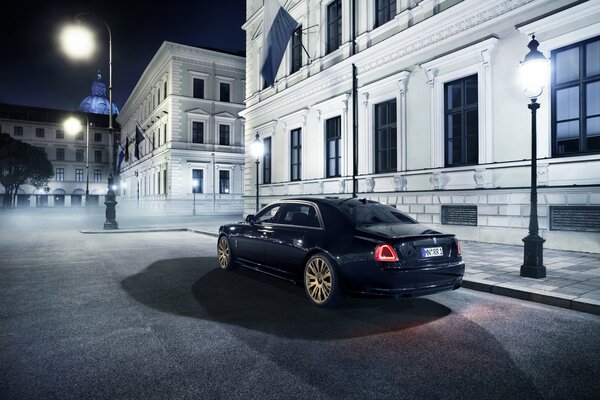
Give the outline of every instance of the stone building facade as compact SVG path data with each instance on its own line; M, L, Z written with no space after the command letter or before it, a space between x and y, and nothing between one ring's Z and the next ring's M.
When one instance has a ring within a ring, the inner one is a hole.
M260 56L265 48L262 20L263 0L247 0L247 41L245 139L247 147L258 133L267 146L257 178L251 154L245 157L245 213L255 212L254 187L259 179L261 204L290 196L351 196L357 180L356 196L388 203L432 227L459 235L464 240L518 244L527 233L530 205L531 113L517 75L533 33L553 70L539 101L537 132L540 230L548 248L600 252L600 57L600 2L561 0L406 0L400 1L378 0L305 0L281 2L301 26L290 41L273 86L265 87L260 72ZM353 124L358 123L358 145L354 147ZM353 66L356 70L356 92L353 87ZM356 148L358 173L353 175Z

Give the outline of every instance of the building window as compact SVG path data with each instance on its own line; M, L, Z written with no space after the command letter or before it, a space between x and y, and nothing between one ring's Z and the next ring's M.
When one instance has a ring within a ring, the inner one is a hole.
M230 145L230 126L228 125L221 125L220 123L219 128L219 144L222 145Z
M326 177L335 177L341 175L341 116L326 120L325 124L326 132Z
M101 142L102 140L102 134L99 132L95 132L94 135L94 141L97 142Z
M552 130L553 156L561 156L600 152L600 36L556 50L551 53L552 69Z
M302 24L294 32L292 37L291 54L291 73L297 72L302 66Z
M341 0L333 0L327 7L327 54L328 54L336 50L340 47L342 40L342 9Z
M165 79L164 83L163 98L163 100L166 99L167 95L167 82Z
M36 128L36 137L41 138L43 138L45 135L44 128Z
M301 148L302 150L301 141L301 128L296 129L291 131L291 150L290 159L291 173L290 177L291 181L301 180Z
M21 126L14 126L14 136L23 136L23 127Z
M56 138L59 139L64 139L64 130L56 130Z
M192 172L192 179L198 181L198 184L195 188L192 181L192 193L203 193L203 170L201 169L193 169Z
M444 84L445 112L445 134L444 138L445 148L445 167L477 164L479 151L478 144L478 89L477 74Z
M83 140L83 132L79 132L76 136L76 140Z
M36 149L40 151L45 153L45 147L41 147L35 146Z
M223 102L230 102L230 84L228 83L220 82L219 86L220 90L220 101Z
M56 181L64 181L64 168L56 168Z
M100 150L95 150L94 153L94 161L97 163L101 163L102 161L102 151Z
M102 179L102 171L99 169L95 169L94 172L94 181L96 182L100 182Z
M83 180L83 169L76 169L75 172L75 181L82 182Z
M158 87L157 90L157 104L160 104L160 87Z
M84 160L84 150L82 149L76 149L76 161L79 162L83 162Z
M219 173L219 193L222 194L229 194L230 192L230 171L226 170L220 170Z
M193 81L193 97L203 99L204 97L204 79L194 78Z
M59 161L64 161L65 157L65 149L63 148L57 148L56 151L56 160Z
M375 105L375 153L376 173L397 171L397 117L396 108L397 110L396 99Z
M263 183L271 183L271 156L272 158L271 151L271 138L264 138L263 144L264 148L263 157Z
M378 27L386 23L394 18L396 14L396 0L376 0L375 5L376 21L375 26Z
M204 143L204 125L202 122L194 121L192 123L192 143Z
M167 194L167 170L164 170L163 173L163 193L166 194Z

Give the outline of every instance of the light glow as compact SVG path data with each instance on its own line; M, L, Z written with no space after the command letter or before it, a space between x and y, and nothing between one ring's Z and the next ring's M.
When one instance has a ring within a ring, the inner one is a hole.
M251 154L252 154L254 158L258 159L263 156L264 152L264 146L258 134L259 133L257 133L254 140L251 145Z
M531 98L537 98L542 92L547 83L549 76L549 64L548 60L536 59L535 60L527 61L520 64L519 71L520 79L526 95Z
M82 25L76 24L67 26L61 31L60 38L62 49L67 56L73 59L78 60L89 59L95 50L96 46L94 35L91 31Z
M375 260L381 262L397 262L399 259L395 251L391 245L387 244L380 244L376 246L374 254L375 254Z
M197 179L193 179L192 181L192 185L195 189L196 188L199 186L199 180Z
M79 119L78 119L74 117L70 117L63 122L63 126L66 132L71 135L75 135L81 132L82 132L82 125Z

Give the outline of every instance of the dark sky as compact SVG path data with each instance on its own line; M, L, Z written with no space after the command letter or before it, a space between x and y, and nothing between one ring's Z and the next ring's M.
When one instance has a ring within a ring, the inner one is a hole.
M154 54L165 40L194 46L219 49L231 52L243 52L245 48L245 32L240 28L245 20L245 0L147 1L110 0L96 1L33 1L18 0L7 2L0 14L0 32L3 39L0 48L0 103L16 104L63 109L76 109L83 98L90 94L93 80L99 67L108 87L108 32L102 23L90 16L82 20L93 29L99 42L94 58L90 61L76 63L67 59L60 50L57 39L58 33L65 23L72 22L75 15L80 12L91 12L102 18L111 27L113 43L113 101L121 108Z

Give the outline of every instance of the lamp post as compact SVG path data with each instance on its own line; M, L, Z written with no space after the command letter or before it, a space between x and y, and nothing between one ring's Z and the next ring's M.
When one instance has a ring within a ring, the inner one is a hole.
M196 206L195 208L196 201L195 201L197 189L199 185L199 181L198 179L194 179L192 180L193 196L193 214L195 217L196 213Z
M86 119L86 178L85 205L87 208L89 199L89 124L89 118L87 114L84 114ZM69 134L75 135L82 131L81 123L78 118L73 117L69 117L63 124L65 131Z
M69 25L64 28L60 35L60 39L63 50L68 57L78 60L83 59L89 59L96 48L94 34L81 23L82 16L89 16L93 17L102 23L106 27L109 37L109 108L108 112L109 120L109 175L112 179L112 175L115 171L113 163L113 115L112 92L112 33L107 23L100 17L92 13L83 12L76 14L74 18L75 24ZM107 209L107 215L110 214L112 219L108 225L105 222L105 229L116 229L116 211ZM112 183L109 183L109 194L111 187Z
M546 269L543 263L543 244L545 240L539 236L537 205L537 151L536 112L540 105L536 100L541 94L548 79L549 71L549 62L540 51L537 50L539 42L535 40L535 36L533 36L528 45L529 51L526 55L523 61L519 66L519 74L526 94L531 100L527 107L531 110L531 126L532 144L531 167L531 188L529 234L523 239L524 245L524 262L520 269L520 275L524 277L538 278L542 278L546 277Z
M260 139L259 133L256 133L255 138L251 145L251 153L256 159L255 164L256 162L256 211L260 210L259 209L259 169L260 159L264 152L264 147L263 143Z

